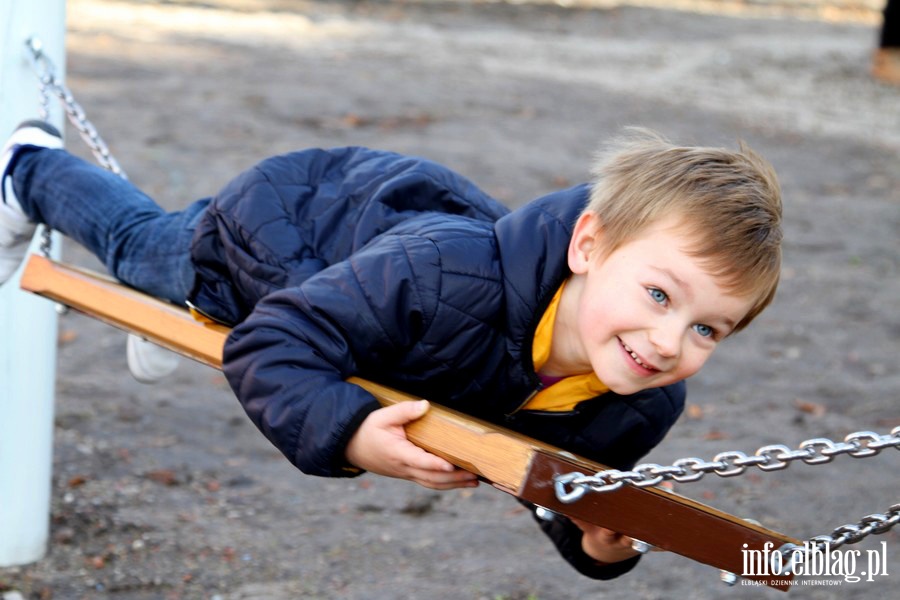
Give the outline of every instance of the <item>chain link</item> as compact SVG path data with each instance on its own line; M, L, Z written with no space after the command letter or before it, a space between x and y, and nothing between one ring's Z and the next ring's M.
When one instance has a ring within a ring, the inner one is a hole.
M790 572L796 572L799 565L808 560L812 553L821 552L827 553L845 545L858 543L870 535L878 535L886 533L900 522L900 503L892 505L885 513L877 513L864 516L857 524L846 524L836 528L829 534L820 535L810 538L801 546L789 543L782 546L778 549L779 559L773 554L773 564L777 559L783 564L790 564Z
M42 120L50 121L50 95L56 95L62 103L69 120L73 125L100 165L123 179L127 179L126 175L110 152L106 144L68 88L57 79L55 66L43 50L43 42L33 35L26 40L26 45L30 53L31 62L38 79L39 103L39 113ZM52 229L44 225L41 230L40 253L49 259L52 248Z
M730 477L744 474L748 467L756 467L763 471L785 470L792 462L799 460L807 464L813 465L829 463L838 455L845 454L855 458L863 458L873 456L888 448L900 449L900 425L887 434L882 435L869 431L854 432L846 436L842 442L835 442L826 438L815 438L804 441L794 450L784 445L778 444L763 446L751 456L739 451L730 451L719 453L710 461L692 457L677 459L670 467L651 463L638 465L629 471L611 469L588 475L578 472L554 476L555 491L559 502L570 503L581 498L585 492L606 492L619 489L626 483L640 487L656 486L667 480L683 483L697 481L710 472L722 477Z
M43 44L39 38L32 36L25 41L30 53L31 61L39 82L40 105L41 117L45 120L49 120L49 112L50 96L55 95L62 103L69 120L76 129L100 165L108 170L121 177L127 179L126 175L110 152L106 144L68 88L57 79L55 66L43 50Z

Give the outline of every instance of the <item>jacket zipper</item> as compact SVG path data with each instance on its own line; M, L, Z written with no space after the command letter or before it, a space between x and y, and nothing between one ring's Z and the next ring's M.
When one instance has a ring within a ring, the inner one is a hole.
M198 321L203 322L204 320L209 322L209 323L221 325L228 327L229 324L213 317L200 309L190 301L185 300L185 304L193 317Z
M518 407L504 416L509 419L524 408L536 395L544 389L544 386L540 379L534 371L534 366L531 357L534 335L536 329L539 322L550 303L558 287L563 284L569 275L566 275L553 289L554 291L546 295L539 304L528 329L530 342L527 346L526 351L522 353L522 358L525 363L526 369L526 373L532 373L531 378L535 385L533 390Z
M517 413L521 411L543 388L543 384L539 383L535 389L529 394L519 406L512 411L506 414L504 418L510 419Z

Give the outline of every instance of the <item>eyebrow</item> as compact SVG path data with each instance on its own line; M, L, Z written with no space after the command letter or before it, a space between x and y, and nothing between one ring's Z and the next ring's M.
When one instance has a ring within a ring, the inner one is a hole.
M728 335L729 335L734 332L735 326L736 328L736 323L729 318L725 317L722 317L724 323L728 329Z
M693 290L689 283L675 275L671 270L665 267L659 267L650 265L650 268L664 275L669 278L687 295L690 300L693 300L694 295ZM736 322L725 316L720 316L723 323L729 330L729 334L735 330Z
M669 269L665 267L659 267L650 265L650 268L664 275L670 279L688 295L692 300L693 296L693 291L690 285L685 281L677 276Z

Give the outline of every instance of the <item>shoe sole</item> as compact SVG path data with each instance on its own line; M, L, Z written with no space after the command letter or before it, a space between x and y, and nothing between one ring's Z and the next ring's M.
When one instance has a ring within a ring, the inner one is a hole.
M18 212L6 203L7 185L12 185L7 180L7 171L12 154L18 146L37 146L51 148L62 148L62 137L58 129L45 121L33 119L22 122L8 140L0 154L3 166L0 175L0 200L3 204L0 208L0 287L9 280L26 254L37 225L13 213Z
M17 126L16 131L28 128L37 128L52 136L61 140L62 136L58 129L46 121L35 119L31 119L22 122Z

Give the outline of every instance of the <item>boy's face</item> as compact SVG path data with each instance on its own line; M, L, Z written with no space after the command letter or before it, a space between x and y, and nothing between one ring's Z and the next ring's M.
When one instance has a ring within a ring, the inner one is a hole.
M661 218L633 239L604 255L602 229L595 214L586 214L578 220L569 250L569 265L574 274L566 288L556 323L561 327L560 356L586 371L590 368L614 393L627 394L680 381L698 372L719 343L751 309L752 298L733 296L702 268L700 260L688 254L692 239L675 217Z

